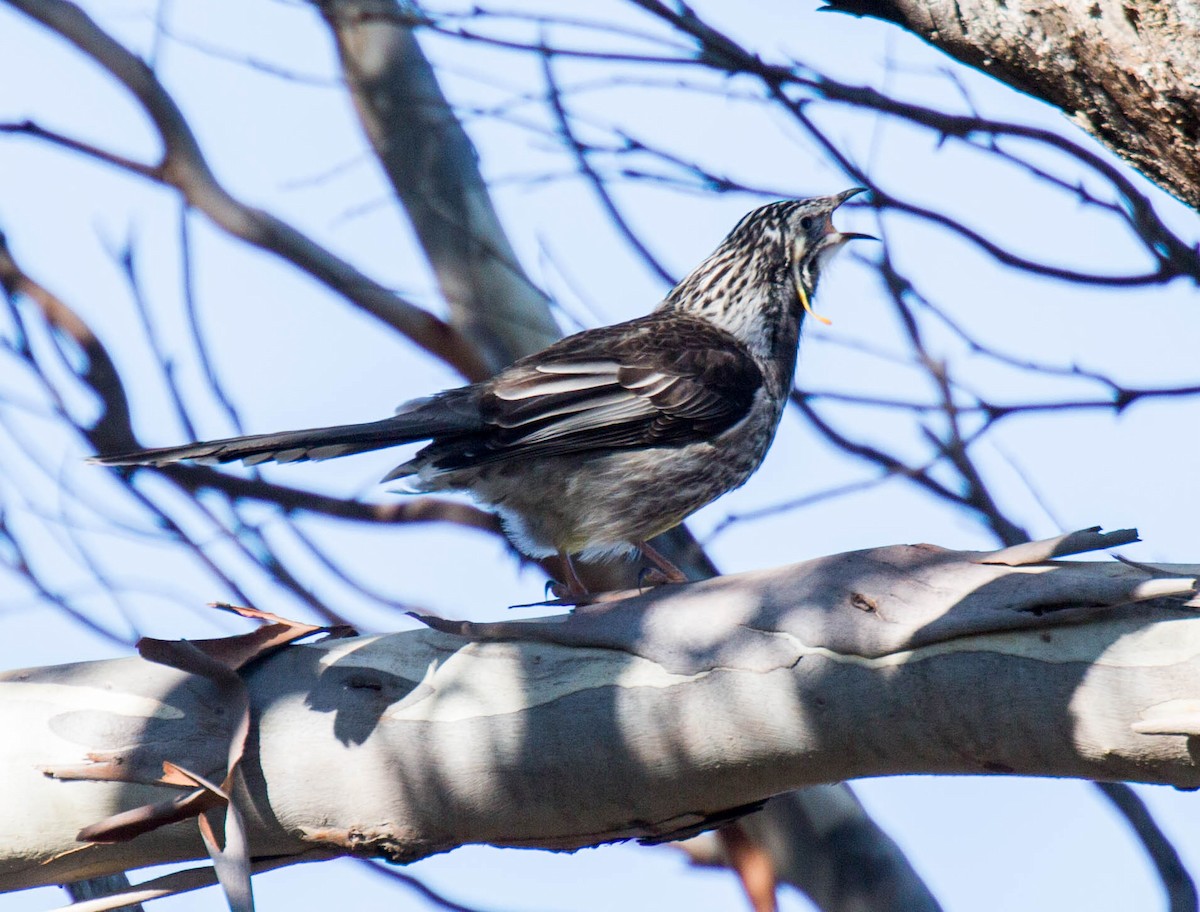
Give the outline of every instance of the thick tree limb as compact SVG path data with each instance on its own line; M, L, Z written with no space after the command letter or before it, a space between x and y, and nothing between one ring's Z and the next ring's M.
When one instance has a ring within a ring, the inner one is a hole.
M955 58L1056 107L1158 185L1193 208L1200 208L1200 172L1196 170L1194 149L1200 132L1200 86L1194 77L1200 42L1200 27L1190 0L1107 0L1064 2L1050 0L1016 3L985 0L825 0L829 9L894 21Z
M623 838L667 839L717 823L768 796L809 784L891 773L1006 773L1200 785L1192 739L1200 736L1200 620L1185 604L1197 591L1194 578L1111 562L987 563L989 555L923 546L897 546L828 557L781 569L662 589L599 609L541 621L459 626L460 634L429 630L287 648L246 674L255 715L238 798L256 857L326 850L387 857L401 864L469 842L568 849ZM16 888L203 854L193 828L177 824L127 843L78 849L75 833L111 813L171 796L163 786L78 780L92 766L144 784L160 776L164 760L203 773L222 769L232 721L208 682L181 671L128 659L11 673L0 682L0 724L27 734L0 745L7 827L0 840L0 888Z

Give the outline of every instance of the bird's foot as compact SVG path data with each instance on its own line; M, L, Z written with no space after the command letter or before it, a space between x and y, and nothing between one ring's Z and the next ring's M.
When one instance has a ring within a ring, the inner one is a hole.
M558 576L565 581L551 580L547 582L545 591L548 597L552 596L555 604L580 606L590 604L596 600L580 577L569 554L560 552L558 556L561 570Z
M597 600L597 596L585 588L579 589L574 589L568 584L552 580L546 583L545 592L548 599L542 604L551 605L561 605L580 606L590 604Z
M674 578L657 567L642 567L639 571L637 579L637 586L639 590L643 590L667 584L686 582L686 578Z
M669 583L683 583L689 581L687 576L672 562L664 555L646 541L637 542L637 546L645 558L656 566L644 568L639 575L639 587L644 583L653 586Z

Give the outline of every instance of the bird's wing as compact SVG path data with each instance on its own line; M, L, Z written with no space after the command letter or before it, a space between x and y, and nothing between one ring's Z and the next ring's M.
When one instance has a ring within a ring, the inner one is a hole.
M701 320L668 312L575 335L515 364L496 377L480 401L480 413L487 430L468 441L461 439L443 448L435 443L428 454L437 468L450 469L515 458L590 452L600 449L679 445L715 436L745 417L764 378L750 353L732 335Z

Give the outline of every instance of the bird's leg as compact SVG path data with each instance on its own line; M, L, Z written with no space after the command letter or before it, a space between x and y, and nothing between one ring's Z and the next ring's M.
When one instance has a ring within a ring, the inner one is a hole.
M556 597L565 602L570 602L576 604L586 604L592 601L591 593L581 579L569 554L559 551L558 556L561 570L558 575L561 581L556 583L551 587Z
M681 583L688 582L688 577L673 563L664 555L646 541L636 543L643 556L652 562L667 583Z

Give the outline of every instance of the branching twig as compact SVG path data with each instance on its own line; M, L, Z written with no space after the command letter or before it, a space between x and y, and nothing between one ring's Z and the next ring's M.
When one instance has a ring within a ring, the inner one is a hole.
M563 144L571 151L578 169L592 187L611 221L648 267L669 286L673 286L677 281L650 251L632 229L612 198L604 181L592 166L588 158L589 147L576 136L572 129L569 116L564 106L561 91L554 77L552 65L552 54L547 50L541 57L542 73L547 89L547 101L556 121Z

